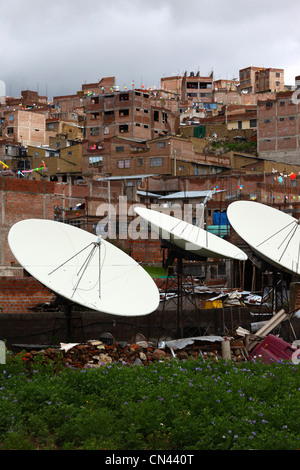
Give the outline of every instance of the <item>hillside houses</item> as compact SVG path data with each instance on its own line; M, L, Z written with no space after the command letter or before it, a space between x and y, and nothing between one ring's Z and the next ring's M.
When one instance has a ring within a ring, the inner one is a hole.
M213 73L202 75L199 71L161 78L161 85L159 89L134 88L121 90L116 84L116 78L107 76L94 83L85 83L76 94L57 96L50 102L48 98L30 90L22 91L19 98L7 98L0 108L0 154L6 170L20 178L55 181L89 185L94 178L120 177L127 178L140 175L155 175L166 178L205 175L208 179L219 173L229 178L237 171L245 173L265 170L264 160L297 165L298 131L295 125L298 114L298 105L283 109L282 101L291 101L292 91L288 91L284 84L284 70L276 68L251 67L239 70L239 79L215 79Z

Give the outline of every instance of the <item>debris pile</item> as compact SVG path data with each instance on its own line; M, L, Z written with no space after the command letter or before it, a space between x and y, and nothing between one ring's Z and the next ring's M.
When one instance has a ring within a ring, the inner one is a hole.
M60 347L50 347L40 350L21 351L17 354L25 361L29 363L33 363L38 359L46 362L50 360L54 363L62 363L65 367L82 368L95 368L114 363L120 363L130 365L142 365L146 366L155 361L162 361L177 360L182 361L200 358L203 360L212 360L216 363L221 359L229 359L236 362L248 361L249 352L245 346L243 339L239 339L210 336L201 337L185 338L163 342L157 346L144 342L129 344L120 343L116 342L110 345L106 344L98 340L91 340L84 344L61 344ZM224 346L228 346L226 351Z
M65 367L84 368L94 368L113 363L119 363L131 365L142 365L146 366L155 361L161 361L170 360L175 358L179 360L186 360L199 357L205 358L213 358L216 362L220 356L221 349L219 344L212 344L208 341L206 347L201 346L201 349L196 338L194 344L190 344L185 347L169 347L166 345L159 347L144 342L129 344L119 343L117 342L109 345L97 340L91 340L84 344L61 344L61 348L49 347L40 351L36 350L25 352L24 350L18 353L23 359L29 363L35 361L38 357L45 361L50 360L54 362L61 362Z

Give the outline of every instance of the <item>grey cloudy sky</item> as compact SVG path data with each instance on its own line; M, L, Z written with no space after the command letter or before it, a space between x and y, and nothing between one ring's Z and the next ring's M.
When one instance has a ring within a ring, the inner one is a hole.
M53 96L76 93L84 83L93 83L106 76L115 76L117 85L122 89L134 82L136 87L143 85L147 87L159 86L161 77L193 71L205 76L214 71L214 79L238 77L238 70L251 65L256 66L285 68L285 84L294 84L296 75L300 75L300 30L299 26L300 0L226 0L111 0L43 0L0 0L0 38L2 46L0 56L0 79L6 83L6 95L20 96L23 89L38 90L41 95Z

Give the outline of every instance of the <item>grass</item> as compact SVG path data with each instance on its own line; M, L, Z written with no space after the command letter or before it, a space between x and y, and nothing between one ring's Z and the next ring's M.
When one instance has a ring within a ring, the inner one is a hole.
M223 142L221 143L217 142L213 142L212 145L213 148L221 148L221 147L226 149L226 151L236 151L248 153L252 154L256 154L257 150L257 142L255 141L244 141L240 142Z
M269 365L248 362L240 364L193 359L186 361L170 361L153 363L147 367L120 364L114 364L95 369L68 369L38 360L30 366L19 357L10 356L6 365L0 365L0 450L93 450L274 450L291 450L300 448L300 378L298 365L286 362Z
M167 270L162 267L158 266L144 266L144 268L152 278L166 278L168 274L167 271Z

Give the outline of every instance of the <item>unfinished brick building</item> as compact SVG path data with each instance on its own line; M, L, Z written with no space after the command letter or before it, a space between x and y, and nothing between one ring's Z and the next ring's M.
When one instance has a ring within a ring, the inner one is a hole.
M24 146L31 145L41 145L46 144L46 119L45 114L37 109L33 110L24 110L18 109L16 110L8 110L3 113L4 117L2 121L2 136L13 140L20 143Z
M299 104L293 98L293 91L278 92L275 99L262 102L258 102L257 111L257 148L260 157L277 161L298 164L300 160L299 139Z
M86 136L89 141L97 143L105 137L122 136L135 140L145 140L153 138L160 135L175 134L178 128L179 122L179 118L177 114L162 106L159 108L156 101L153 106L151 99L151 94L143 90L130 90L130 91L115 93L108 93L97 95L93 95L88 98L86 113Z
M250 66L239 70L240 86L240 90L249 93L274 92L281 91L284 89L284 70L277 68L268 68Z

